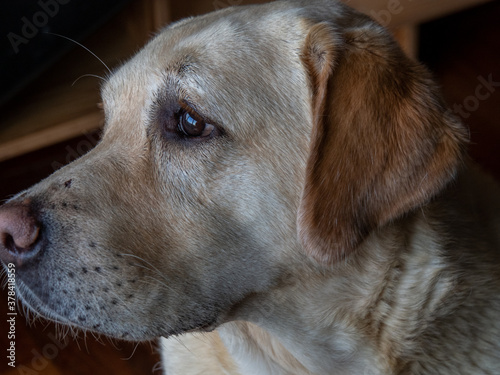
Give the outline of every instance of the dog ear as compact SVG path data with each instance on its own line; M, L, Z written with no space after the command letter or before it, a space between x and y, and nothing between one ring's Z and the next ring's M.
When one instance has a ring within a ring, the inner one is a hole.
M445 107L436 87L425 68L407 58L383 28L369 21L368 25L346 30L342 35L324 22L312 26L305 41L302 60L310 78L311 86L313 125L303 193L297 219L299 236L307 253L322 263L331 264L347 256L366 238L369 233L427 202L442 189L456 174L467 139L467 133L458 120Z

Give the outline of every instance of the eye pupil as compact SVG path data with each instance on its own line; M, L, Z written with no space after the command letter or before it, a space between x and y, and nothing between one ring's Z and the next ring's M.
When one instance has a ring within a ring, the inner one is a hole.
M194 128L197 126L198 121L193 118L189 113L185 113L184 118L186 123L190 126Z
M203 120L197 118L193 115L186 111L182 110L179 115L179 120L178 127L180 132L184 135L190 137L202 137L210 135L213 126L205 123Z

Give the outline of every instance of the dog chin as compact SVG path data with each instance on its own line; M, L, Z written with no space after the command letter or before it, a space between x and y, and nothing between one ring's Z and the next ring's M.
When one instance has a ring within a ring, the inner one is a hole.
M213 314L207 317L197 317L181 322L177 325L170 326L167 328L159 329L157 333L151 332L135 332L115 326L114 329L102 329L103 325L98 322L92 322L88 325L82 324L82 322L76 322L58 313L41 300L30 288L21 281L17 279L17 297L28 317L31 315L33 319L40 318L53 322L59 325L68 327L70 332L77 336L79 332L91 332L100 335L104 335L108 337L122 340L138 342L154 340L161 336L168 337L181 335L186 333L201 332L210 332L216 329L223 321L222 314Z
M75 324L65 317L59 314L49 307L26 285L20 280L16 280L17 294L18 300L25 309L28 314L32 314L34 318L40 317L47 320L60 324L75 327L77 326Z
M212 314L211 316L203 317L199 317L192 319L185 319L184 321L180 321L178 326L161 335L162 336L168 338L168 337L181 335L186 333L207 332L211 332L214 330L224 322L223 314Z

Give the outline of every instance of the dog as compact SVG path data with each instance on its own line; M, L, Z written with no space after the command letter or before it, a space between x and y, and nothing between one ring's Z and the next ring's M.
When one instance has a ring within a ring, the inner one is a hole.
M233 7L170 24L128 62L114 71L101 88L106 121L101 142L92 151L5 203L0 210L0 256L7 271L14 267L19 297L27 308L60 324L125 340L142 341L159 339L166 375L217 374L261 375L364 374L498 374L500 367L500 193L498 185L467 158L468 131L447 108L428 70L405 56L387 31L369 18L333 0L290 0L252 6Z

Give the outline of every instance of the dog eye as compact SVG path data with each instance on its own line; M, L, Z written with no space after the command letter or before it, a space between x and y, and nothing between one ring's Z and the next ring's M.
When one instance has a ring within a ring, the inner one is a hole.
M207 123L197 116L183 109L179 112L178 117L178 129L181 134L188 137L206 137L210 136L213 132L215 128L212 124Z

